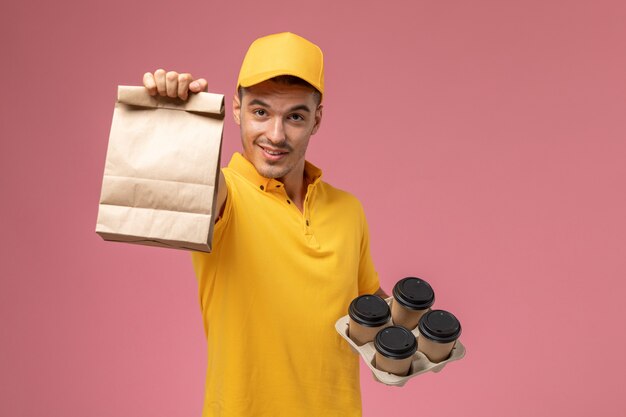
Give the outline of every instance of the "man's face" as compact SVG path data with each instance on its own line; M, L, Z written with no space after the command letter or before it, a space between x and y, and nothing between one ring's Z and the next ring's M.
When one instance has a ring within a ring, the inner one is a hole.
M318 130L322 115L322 106L318 104L313 90L307 86L283 84L269 80L246 88L241 99L236 95L233 101L233 112L235 121L240 127L244 155L262 176L277 179L283 182L298 175L302 175L305 159L305 153L311 136Z

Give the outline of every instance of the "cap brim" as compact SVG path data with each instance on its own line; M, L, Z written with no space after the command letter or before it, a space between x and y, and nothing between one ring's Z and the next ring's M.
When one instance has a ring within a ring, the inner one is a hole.
M307 82L314 88L322 95L324 94L315 86L315 82L302 77L301 75L297 75L292 72L294 71L284 70L275 70L267 72L258 74L248 77L239 80L238 88L240 86L245 88L261 83L275 77L288 75L296 77L301 79Z

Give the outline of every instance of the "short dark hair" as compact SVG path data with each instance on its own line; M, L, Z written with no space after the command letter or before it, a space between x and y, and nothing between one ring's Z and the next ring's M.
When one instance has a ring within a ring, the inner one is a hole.
M296 85L309 87L313 90L315 97L314 97L317 104L319 105L321 101L321 94L316 88L306 81L298 77L290 75L281 75L269 79L269 81L285 85ZM241 100L243 96L243 92L245 91L246 87L239 86L238 91L239 99Z

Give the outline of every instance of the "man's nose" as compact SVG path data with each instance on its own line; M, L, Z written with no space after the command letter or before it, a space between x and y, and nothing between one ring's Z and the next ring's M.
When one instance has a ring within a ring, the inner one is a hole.
M282 118L277 117L272 119L270 126L268 128L267 136L270 141L277 144L285 141L285 133L284 126Z

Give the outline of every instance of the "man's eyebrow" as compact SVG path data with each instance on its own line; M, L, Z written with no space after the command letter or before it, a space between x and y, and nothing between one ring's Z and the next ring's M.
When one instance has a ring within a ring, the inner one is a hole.
M301 110L309 113L312 111L306 105L302 104L301 105L297 105L289 109L289 112L293 112Z
M266 103L261 100L257 99L253 99L248 105L250 106L254 105L258 105L269 108L270 106Z

